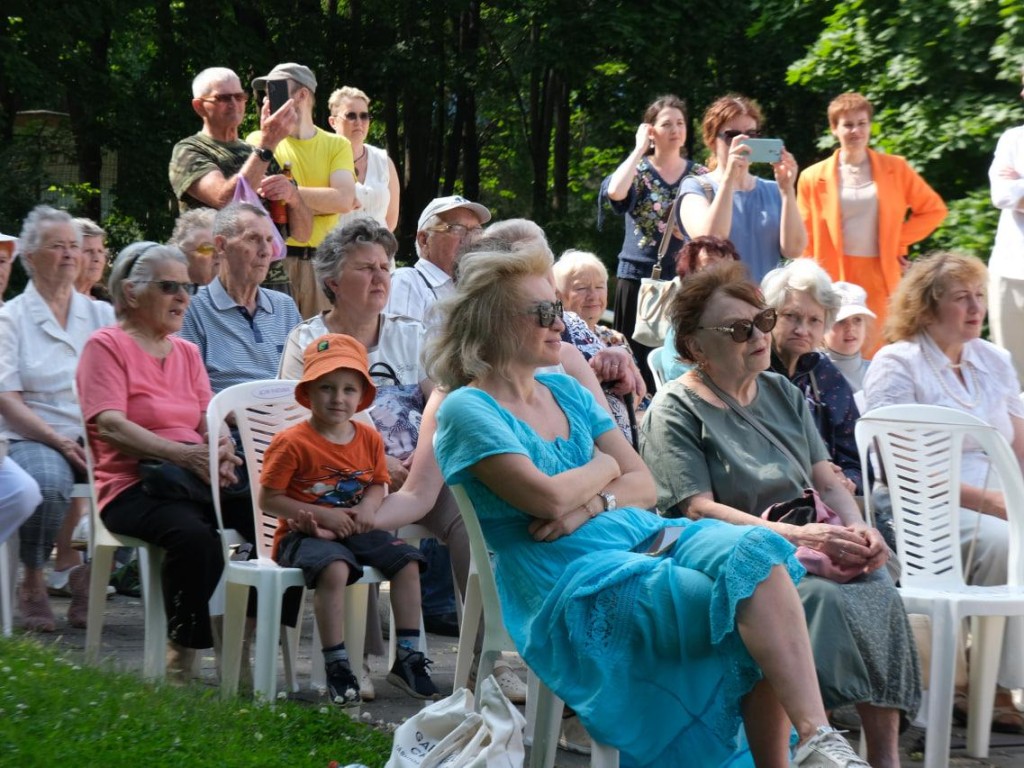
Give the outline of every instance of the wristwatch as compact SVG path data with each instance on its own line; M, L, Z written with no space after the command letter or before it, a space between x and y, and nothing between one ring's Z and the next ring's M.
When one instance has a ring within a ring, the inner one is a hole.
M262 147L253 147L253 151L257 156L258 158L264 162L269 163L274 159L274 155L273 150Z
M602 500L604 504L604 511L610 511L616 509L617 505L616 497L612 494L607 492L600 492L598 495Z

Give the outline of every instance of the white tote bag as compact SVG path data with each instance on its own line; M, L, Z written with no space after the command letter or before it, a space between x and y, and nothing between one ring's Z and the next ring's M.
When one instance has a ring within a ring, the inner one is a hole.
M503 694L492 675L477 684L482 706L479 713L474 711L473 694L461 687L450 696L427 706L400 726L395 733L392 752L386 768L522 768L525 758L523 735L525 719Z

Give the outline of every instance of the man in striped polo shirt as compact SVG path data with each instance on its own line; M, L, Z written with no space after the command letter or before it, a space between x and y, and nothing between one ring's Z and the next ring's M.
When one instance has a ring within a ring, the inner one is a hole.
M234 203L218 211L214 220L214 245L220 257L220 273L193 298L186 313L180 336L198 346L215 393L235 384L260 379L275 378L283 349L289 333L301 320L294 300L286 294L259 287L267 274L273 252L274 226L264 209L247 203Z

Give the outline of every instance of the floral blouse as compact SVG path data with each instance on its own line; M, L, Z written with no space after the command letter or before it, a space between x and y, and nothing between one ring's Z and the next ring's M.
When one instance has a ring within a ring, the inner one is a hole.
M657 259L657 253L668 224L668 218L682 179L691 174L700 175L708 173L708 168L689 160L680 178L671 183L662 178L646 157L637 165L637 172L626 198L620 201L611 200L608 196L609 176L603 181L599 201L598 226L602 224L604 203L608 203L614 212L625 216L626 222L623 245L619 255L617 277L637 280L650 276ZM684 240L673 237L662 265L662 279L670 279L675 276L675 255L682 246Z

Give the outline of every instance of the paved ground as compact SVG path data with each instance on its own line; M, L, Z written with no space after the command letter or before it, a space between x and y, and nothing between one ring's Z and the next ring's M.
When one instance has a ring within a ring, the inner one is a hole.
M126 670L142 670L143 617L141 600L118 595L108 600L102 640L102 656L105 662ZM377 694L376 701L362 705L361 717L382 727L390 723L396 724L417 711L423 703L411 699L386 683L386 659L371 658L371 670ZM992 766L999 768L1024 768L1024 737L993 734L990 758L978 759L966 757L964 750L964 732L954 728L950 765L959 767ZM428 639L433 677L442 690L451 691L456 657L455 639L431 635ZM54 608L59 618L60 632L44 639L74 652L83 652L86 632L69 628L63 621L68 599L54 598ZM306 610L306 621L299 661L300 684L305 688L292 697L303 701L320 702L320 695L309 690L310 653L310 613ZM903 767L922 766L923 731L912 727L901 740L904 750ZM573 768L590 765L588 759L559 751L556 763L560 768ZM203 660L203 684L216 685L212 653L208 651ZM283 686L283 672L278 684Z

